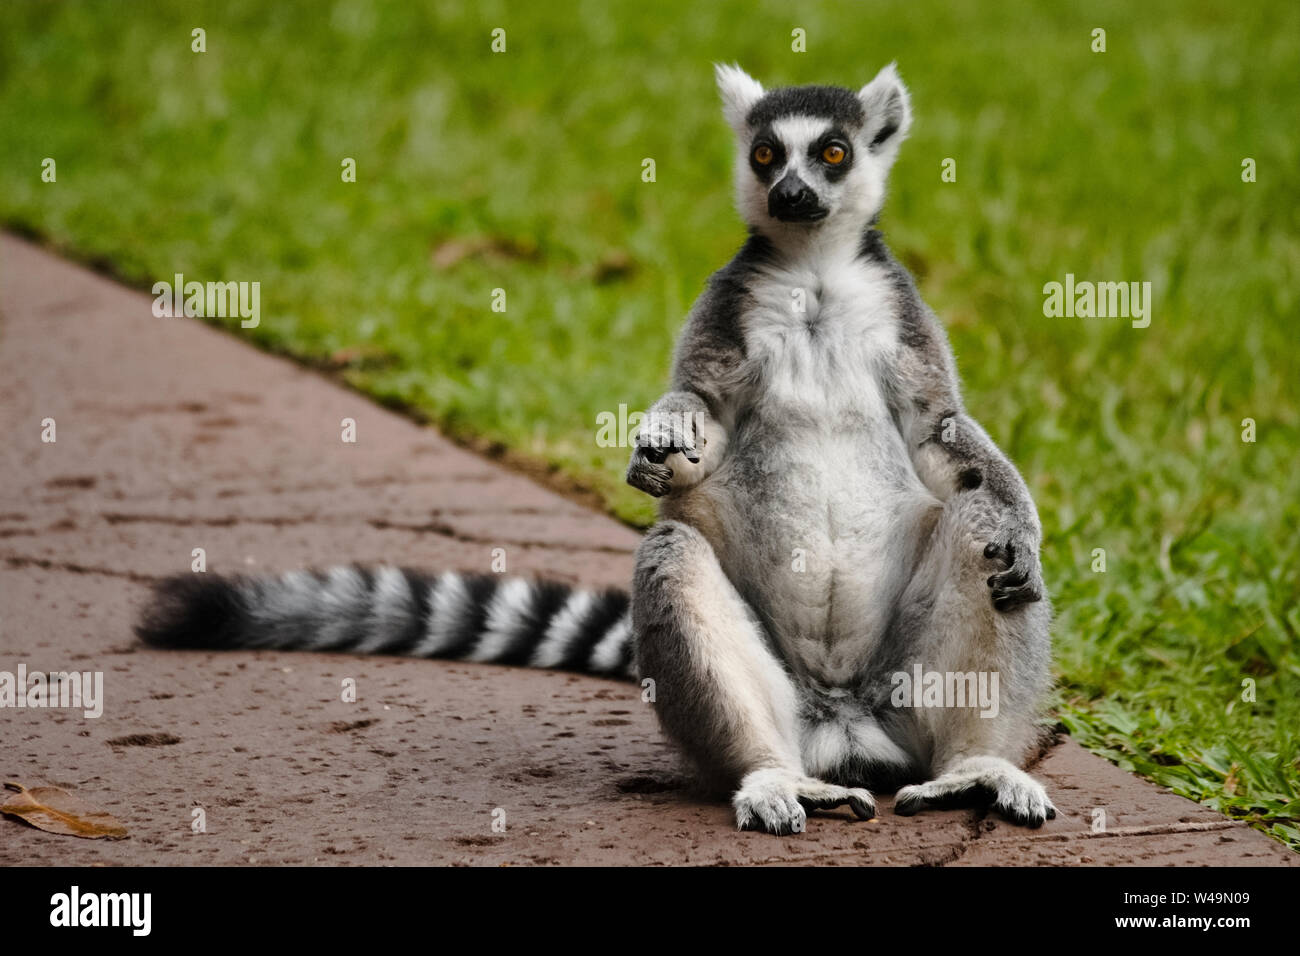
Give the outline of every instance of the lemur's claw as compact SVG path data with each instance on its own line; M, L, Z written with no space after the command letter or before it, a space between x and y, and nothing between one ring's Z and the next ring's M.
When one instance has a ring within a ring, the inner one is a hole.
M1004 546L992 541L984 549L984 557L1001 561L1007 569L988 577L986 582L991 591L991 596L995 610L1008 611L1022 605L1042 600L1043 592L1036 562L1032 557L1026 557L1023 549L1018 561L1016 546L1009 540Z

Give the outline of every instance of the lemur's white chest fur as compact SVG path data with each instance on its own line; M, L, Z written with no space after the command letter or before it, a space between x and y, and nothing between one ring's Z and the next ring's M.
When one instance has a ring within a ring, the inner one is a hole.
M880 384L882 367L891 362L899 339L891 291L883 271L875 264L847 257L818 261L795 262L763 268L748 287L751 305L743 314L742 326L754 389L752 398L762 404L819 417L826 426L839 419L882 418L889 416Z

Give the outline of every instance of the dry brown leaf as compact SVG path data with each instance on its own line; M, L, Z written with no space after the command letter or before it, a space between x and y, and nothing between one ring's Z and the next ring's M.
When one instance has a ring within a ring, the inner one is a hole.
M611 282L623 280L631 276L636 271L636 263L625 250L613 250L602 257L594 266L592 272L593 280L598 284L605 284Z
M1233 763L1228 774L1223 783L1223 791L1226 795L1231 796L1236 795L1239 783L1237 771L1240 769L1238 764Z
M492 261L507 261L514 260L535 261L539 256L539 250L535 242L504 237L480 236L449 239L437 245L431 253L431 262L436 269L444 271L453 267L468 258L480 258Z
M80 798L57 787L38 787L29 789L16 782L5 782L5 788L17 791L0 806L0 812L17 817L31 825L48 832L91 839L122 839L128 836L128 830L111 815L95 808Z

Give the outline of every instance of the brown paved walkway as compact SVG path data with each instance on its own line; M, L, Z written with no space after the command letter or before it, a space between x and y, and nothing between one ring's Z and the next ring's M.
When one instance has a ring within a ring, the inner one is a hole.
M571 675L442 662L270 653L165 653L138 647L129 630L149 578L189 569L191 549L205 547L210 571L276 569L356 561L487 570L492 548L505 547L511 569L595 584L625 584L637 534L494 466L350 392L191 320L153 318L150 299L9 237L1 236L0 298L0 670L103 670L107 705L98 720L59 710L0 710L0 776L26 783L62 785L120 817L133 838L114 843L55 836L0 818L0 863L528 864L533 863L1126 864L1295 864L1300 858L1253 830L1147 784L1068 743L1055 747L1038 767L1063 815L1033 833L969 810L895 817L886 798L877 822L851 822L846 811L814 817L806 834L786 839L733 831L728 807L700 801L685 791L636 686ZM358 422L358 444L341 443L339 422L349 416ZM359 702L340 702L341 681L356 679ZM41 443L41 420L57 421L57 443ZM1095 807L1107 811L1107 833L1090 834ZM192 833L192 808L205 809L207 833ZM506 833L492 832L495 808L505 810Z

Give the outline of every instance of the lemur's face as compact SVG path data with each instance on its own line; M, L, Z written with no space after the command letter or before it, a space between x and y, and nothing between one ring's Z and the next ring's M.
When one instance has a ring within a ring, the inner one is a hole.
M887 177L910 122L910 107L907 93L891 63L857 94L844 88L816 86L781 88L765 92L760 84L737 67L719 66L716 71L726 117L737 134L738 154L736 181L738 207L746 223L766 235L791 226L815 229L832 222L862 227L874 219L883 202Z

